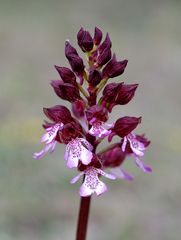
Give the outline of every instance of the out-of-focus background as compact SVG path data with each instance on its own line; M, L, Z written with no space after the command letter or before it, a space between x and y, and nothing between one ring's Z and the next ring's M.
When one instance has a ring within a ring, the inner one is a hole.
M32 153L41 149L39 141L43 130L41 126L43 120L42 107L47 107L63 103L53 92L49 84L50 80L59 78L53 65L69 66L64 56L64 42L67 38L76 46L76 34L82 25L93 33L95 25L99 27L105 32L109 31L113 46L113 50L120 59L127 58L129 63L125 73L118 79L122 81L140 84L134 99L130 104L113 110L113 119L121 115L143 116L143 123L138 129L138 133L146 132L152 143L145 155L145 162L152 166L153 174L144 174L134 166L131 159L125 167L131 173L135 176L135 181L131 183L123 181L110 182L105 180L109 188L107 193L100 197L93 197L88 234L88 239L101 240L151 240L155 239L164 240L181 240L181 175L180 171L181 139L181 93L181 67L180 63L181 53L181 0L154 0L150 1L140 0L133 1L129 0L91 0L35 0L28 1L18 0L0 0L0 149L0 240L66 240L74 239L79 202L78 190L80 182L75 185L70 185L69 181L77 172L66 169L63 157L65 146L58 146L54 154L50 155L39 161L32 160Z

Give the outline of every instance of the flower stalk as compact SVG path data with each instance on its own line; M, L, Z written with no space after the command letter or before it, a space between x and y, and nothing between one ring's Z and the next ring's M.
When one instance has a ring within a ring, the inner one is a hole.
M77 223L76 240L85 240L86 238L87 230L89 215L91 200L91 196L87 197L81 197L80 201L80 205L78 219Z

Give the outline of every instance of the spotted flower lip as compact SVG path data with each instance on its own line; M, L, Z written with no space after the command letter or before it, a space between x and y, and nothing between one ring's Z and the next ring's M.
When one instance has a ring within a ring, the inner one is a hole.
M93 149L92 145L85 139L83 138L76 138L69 142L66 147L66 151L64 157L64 158L67 162L67 167L70 168L77 167L79 163L80 160L84 165L88 165L91 161L93 156L93 153L91 152Z
M50 127L46 128L46 133L42 135L41 142L44 143L45 143L45 147L39 152L34 153L33 157L36 159L39 159L43 157L46 153L51 152L49 153L53 152L56 146L57 141L55 139L58 132L58 131L63 129L64 124L62 123L59 123L55 124Z
M98 175L100 175L110 179L115 180L116 178L114 175L106 173L100 169L98 169L94 167L89 167L83 172L82 172L71 180L72 185L73 184L78 181L81 176L85 174L85 176L84 181L79 190L80 196L84 197L92 195L94 192L98 196L107 191L107 187L106 184L99 180Z

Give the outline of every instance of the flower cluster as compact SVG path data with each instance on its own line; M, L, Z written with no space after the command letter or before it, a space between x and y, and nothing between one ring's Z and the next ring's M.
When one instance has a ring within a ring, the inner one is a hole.
M136 135L134 132L135 128L141 123L141 117L126 116L122 116L114 122L108 124L109 115L116 105L124 105L130 102L134 96L138 84L130 84L110 82L110 79L119 76L123 74L128 62L127 60L117 60L116 55L112 53L111 48L112 44L108 32L104 40L102 40L102 31L96 27L93 38L89 32L81 28L77 35L77 42L86 57L86 64L69 41L65 41L65 55L71 68L56 66L55 67L61 79L51 81L51 86L58 97L71 103L71 112L66 106L58 105L43 109L45 115L51 122L46 121L43 125L45 132L40 141L46 146L39 152L34 153L34 158L39 159L49 152L53 152L57 143L65 144L66 148L64 158L68 168L76 168L81 173L72 179L70 183L74 183L83 175L83 182L79 191L81 196L89 196L95 192L98 196L107 190L106 186L99 178L103 176L110 179L120 178L132 181L133 177L123 170L122 166L125 160L129 156L133 156L136 165L145 172L151 172L151 168L144 163L141 159L146 149L150 143L143 135ZM121 139L115 143L109 144L107 148L99 152L96 151L98 145L106 138L110 143L115 135ZM105 173L106 167L110 169L111 173Z

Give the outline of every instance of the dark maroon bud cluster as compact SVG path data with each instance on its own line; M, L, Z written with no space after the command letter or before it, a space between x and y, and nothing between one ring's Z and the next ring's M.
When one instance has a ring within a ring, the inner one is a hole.
M116 82L112 81L112 78L117 77L123 74L129 60L117 60L116 55L111 51L112 44L108 32L104 39L102 32L99 28L95 27L94 36L82 27L77 34L77 42L86 59L81 58L77 50L71 45L69 41L65 41L65 55L68 60L70 67L60 66L54 65L57 71L60 79L51 81L51 86L58 97L69 102L71 106L71 110L64 106L60 105L43 109L45 115L52 122L46 122L42 125L45 129L45 133L42 137L41 142L45 144L44 149L34 154L34 158L38 159L42 157L48 152L53 152L57 143L66 144L66 151L64 157L68 168L77 168L84 177L84 182L80 190L81 197L89 196L95 192L98 196L105 191L106 187L99 180L99 175L112 179L116 177L128 180L132 180L131 176L121 169L125 159L130 156L134 157L136 165L145 172L150 172L151 168L146 165L140 158L144 155L144 152L150 143L150 141L146 139L144 135L137 135L133 132L141 122L141 117L127 116L122 116L121 111L118 111L119 115L119 119L114 119L111 123L109 120L110 113L115 105L127 105L134 97L138 84L125 84L123 78ZM100 143L105 139L111 142L116 134L118 141L109 145L103 150L97 150ZM107 174L102 170L109 168L116 175ZM79 176L71 181L74 183Z

